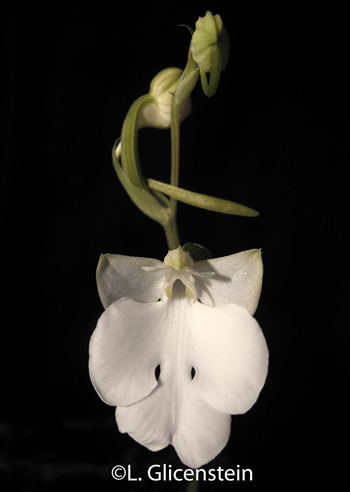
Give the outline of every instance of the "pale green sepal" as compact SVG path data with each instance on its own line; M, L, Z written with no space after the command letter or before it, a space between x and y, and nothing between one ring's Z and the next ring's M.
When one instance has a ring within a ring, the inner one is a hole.
M133 184L121 166L119 160L121 143L117 141L112 152L112 157L114 168L121 183L136 206L146 215L159 223L163 226L167 225L169 221L169 214L168 209L169 201L164 195L158 192L154 193L147 188L146 189L135 186Z
M187 204L212 211L228 214L250 217L254 217L259 215L259 212L240 204L223 199L193 192L169 185L152 179L148 179L148 186L153 189L163 193L177 200Z

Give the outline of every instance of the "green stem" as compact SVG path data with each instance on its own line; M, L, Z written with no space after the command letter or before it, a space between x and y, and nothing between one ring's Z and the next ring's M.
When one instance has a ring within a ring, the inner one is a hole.
M178 106L175 101L175 96L173 96L171 107L171 169L170 184L175 187L178 187L179 175L179 164L180 134L180 130L179 111ZM176 216L177 200L171 197L170 202L170 209L174 217Z
M175 101L175 95L173 95L171 105L171 165L170 184L175 187L178 187L179 175L179 159L180 137L180 128L179 111L178 106ZM169 249L176 249L180 244L176 218L177 208L177 200L171 197L169 207L169 222L164 228Z
M190 482L189 483L187 487L186 492L198 492L199 488L199 484L195 478Z
M169 250L177 249L180 244L180 242L177 228L176 217L172 218L171 217L169 221L167 224L163 226L164 228L165 233Z
M171 105L171 164L170 185L177 189L179 180L180 141L180 110L181 104L184 104L190 96L190 94L195 86L199 77L199 69L192 56L191 49L189 49L188 60L187 64L172 96ZM176 212L177 214L177 199L170 196L169 211L169 224L164 228L170 250L178 247L180 243L177 227Z

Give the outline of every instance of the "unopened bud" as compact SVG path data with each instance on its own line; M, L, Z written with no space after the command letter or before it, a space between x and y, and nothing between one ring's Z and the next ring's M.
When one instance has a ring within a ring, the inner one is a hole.
M143 106L139 114L138 123L138 128L147 127L152 127L162 129L170 128L171 120L171 107L173 94L182 74L182 69L172 67L163 70L157 74L151 82L149 96L149 102ZM179 109L180 113L180 121L182 121L191 113L191 101L189 96L188 99L183 103Z
M226 68L229 56L229 51L230 47L228 34L224 27L220 16L218 15L213 16L211 12L208 11L204 17L200 17L196 23L196 29L192 37L191 48L193 57L200 69L209 74L212 70L213 57L220 58L222 71Z

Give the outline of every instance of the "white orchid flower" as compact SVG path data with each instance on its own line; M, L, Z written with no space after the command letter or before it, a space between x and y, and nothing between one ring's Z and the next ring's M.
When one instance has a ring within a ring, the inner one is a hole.
M253 316L260 297L263 270L260 250L251 250L229 256L194 263L190 255L180 248L169 253L162 262L155 259L102 254L97 271L97 280L100 297L105 309L91 338L89 369L92 382L101 399L110 405L116 406L116 419L120 431L127 434L151 450L156 451L172 444L182 462L193 469L211 461L225 446L230 436L231 414L244 414L254 405L265 382L268 368L268 351L263 333Z

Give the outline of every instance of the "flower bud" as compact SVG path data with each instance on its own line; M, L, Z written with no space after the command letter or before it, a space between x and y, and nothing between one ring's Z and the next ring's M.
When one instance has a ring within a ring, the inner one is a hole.
M218 15L213 16L211 12L207 11L205 17L200 17L196 23L196 29L192 37L191 45L191 49L193 57L200 69L207 73L212 72L213 58L220 59L221 71L226 68L229 56L229 47L230 49L229 38L227 32L223 27L223 23L220 16Z
M151 127L162 129L169 128L171 123L171 107L173 94L182 74L182 69L172 67L163 70L155 76L150 85L149 102L143 106L139 114L138 121L138 128ZM186 101L180 106L180 121L182 121L191 113L191 101L189 96Z

